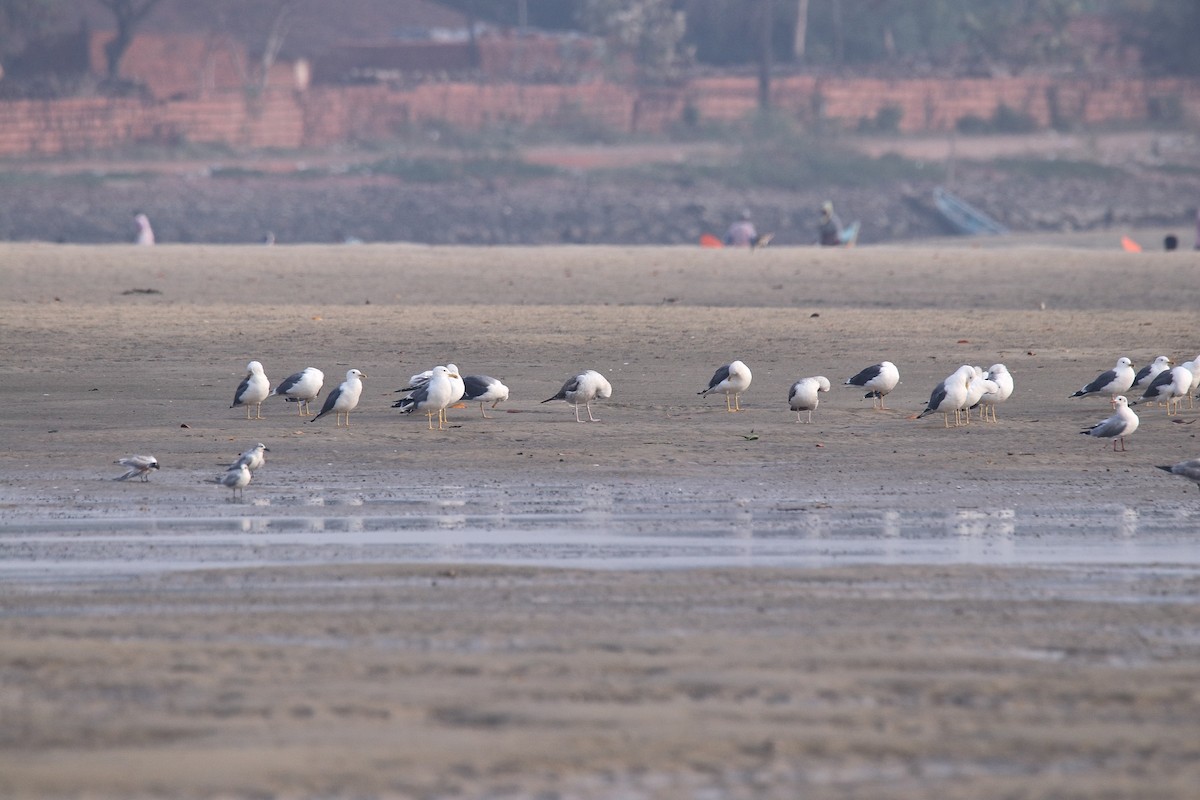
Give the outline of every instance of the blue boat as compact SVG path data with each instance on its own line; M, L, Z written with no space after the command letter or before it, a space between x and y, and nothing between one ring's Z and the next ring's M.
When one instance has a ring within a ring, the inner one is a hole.
M934 202L939 212L954 228L958 233L968 235L1001 235L1009 232L1005 226L942 187L936 187L933 192Z

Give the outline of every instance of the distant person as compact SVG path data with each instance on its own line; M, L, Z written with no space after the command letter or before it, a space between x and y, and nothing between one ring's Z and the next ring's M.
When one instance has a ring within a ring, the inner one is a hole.
M822 246L852 246L856 242L860 224L856 221L847 227L843 227L840 219L835 211L831 201L826 200L822 203L821 212L818 228L818 243Z
M753 247L758 239L758 233L751 219L751 212L747 208L741 212L740 218L731 224L724 238L725 246L742 247Z
M155 245L155 236L147 216L143 213L139 213L135 215L135 222L138 226L138 230L135 241L139 245Z
M1164 250L1168 252L1175 251L1178 246L1178 237L1173 234L1169 234L1164 237Z

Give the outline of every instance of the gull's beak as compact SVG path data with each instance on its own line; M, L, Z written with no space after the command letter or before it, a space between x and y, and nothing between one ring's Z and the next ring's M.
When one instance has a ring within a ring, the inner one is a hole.
M449 372L448 377L456 379L460 379L460 375L457 373L450 373Z

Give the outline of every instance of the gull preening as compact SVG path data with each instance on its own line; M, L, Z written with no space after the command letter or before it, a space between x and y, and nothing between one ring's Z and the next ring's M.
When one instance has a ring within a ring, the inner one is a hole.
M1157 466L1157 468L1172 474L1180 476L1196 484L1200 488L1200 458L1193 458L1168 466Z
M439 365L430 370L430 377L419 384L410 395L394 403L393 407L400 408L405 414L420 411L426 413L429 423L429 429L433 430L432 421L433 414L437 412L439 421L438 430L443 430L446 422L445 409L458 398L454 397L458 391L456 384L456 379L461 382L461 377L447 367Z
M127 468L127 472L113 480L124 481L136 476L141 477L143 482L148 482L150 471L160 469L159 463L153 455L140 455L136 454L117 459L114 463Z
M1135 373L1130 359L1124 356L1119 358L1113 368L1100 374L1092 381L1070 396L1071 398L1084 396L1090 394L1109 394L1110 400L1126 392L1133 386L1135 379Z
M829 392L831 387L830 383L825 376L814 376L800 379L790 387L788 399L790 409L796 412L797 422L801 422L801 412L807 411L807 423L812 423L812 411L818 407L819 401L819 392Z
M261 404L270 394L270 385L261 363L257 361L250 361L247 366L248 373L236 389L231 409L240 405L246 405L246 418L251 419L249 406L254 405L256 409L256 419L262 419L261 412Z
M265 452L270 452L269 448L264 444L260 442L249 448L240 454L239 458L233 462L228 469L237 469L239 466L244 465L253 472L262 467L265 462Z
M854 386L867 389L864 398L872 398L874 408L885 411L884 397L895 389L900 379L898 369L891 361L883 361L877 364L865 368L855 375L845 381L843 385Z
M951 375L942 381L932 392L926 409L917 416L918 419L932 413L944 413L944 427L951 427L948 420L951 410L955 415L955 426L962 425L960 415L963 409L967 407L968 391L969 383L976 377L975 368L970 365L962 365Z
M999 386L991 380L981 367L975 365L972 369L972 375L967 385L967 396L964 402L965 416L965 423L970 425L971 410L980 405L984 396L990 393L999 393ZM979 418L984 419L982 410Z
M451 399L446 403L446 408L450 407L461 400L465 393L464 379L457 365L449 362L443 365L450 373ZM408 386L395 391L398 393L403 392L417 392L428 384L434 373L435 368L410 376ZM439 415L440 422L446 420L444 407ZM393 404L393 407L402 407L400 402Z
M290 403L297 403L299 416L311 416L310 404L319 394L323 386L325 376L321 370L313 367L308 367L303 370L289 376L282 381L271 391L270 396L282 396Z
M597 371L590 369L575 375L566 381L556 395L541 402L546 403L556 400L563 400L574 405L577 422L582 422L579 413L579 404L583 403L587 411L589 420L593 422L600 421L593 417L590 406L591 401L595 399L606 399L611 397L612 389L611 385L605 377Z
M221 476L216 481L221 485L232 489L232 497L236 498L240 492L244 497L244 489L251 481L251 472L246 464L239 463L229 469Z
M314 422L330 412L335 412L336 427L341 425L341 416L345 413L345 425L349 427L350 412L356 408L362 391L362 378L367 376L357 369L350 369L346 374L346 379L334 390L328 394L321 411L308 422Z
M1114 452L1119 441L1121 452L1126 450L1124 438L1137 430L1140 420L1138 416L1129 406L1126 396L1117 396L1113 401L1116 410L1114 414L1099 423L1083 430L1079 433L1098 438L1104 438L1112 440Z
M717 369L710 380L708 386L697 394L704 396L711 392L725 394L727 412L734 412L741 411L740 402L740 395L750 386L752 379L752 373L746 364L738 359Z
M499 380L485 375L471 375L462 378L465 391L461 398L470 402L479 402L481 413L484 418L492 418L485 412L484 403L490 402L493 409L501 402L509 399L509 388Z
M1014 389L1014 381L1006 366L1002 362L991 366L986 374L985 390L975 405L979 407L981 421L997 422L996 406L1006 401L1011 395Z

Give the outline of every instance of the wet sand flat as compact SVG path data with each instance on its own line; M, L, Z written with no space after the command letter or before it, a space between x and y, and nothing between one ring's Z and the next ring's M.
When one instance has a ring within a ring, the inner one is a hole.
M1198 781L1200 608L1193 546L1200 504L1195 486L1153 468L1198 455L1194 409L1172 418L1148 406L1125 454L1077 433L1110 413L1104 399L1067 397L1117 358L1196 357L1195 256L1040 247L897 247L716 252L680 248L108 247L0 246L0 436L0 719L0 794L15 797L999 797L1190 797ZM304 421L273 397L257 421L227 406L250 358L261 361L273 382L308 365L323 369L330 387L354 366L368 375L350 428ZM410 374L449 361L505 380L513 396L483 420L477 406L450 410L451 428L439 432L389 407ZM1008 364L1018 389L993 423L946 430L940 415L915 421L934 385L961 364ZM575 370L592 367L609 377L615 393L582 425L563 403L543 404ZM903 381L881 413L841 381L882 357L898 363ZM740 414L726 414L723 399L697 397L715 368L738 357L755 371ZM238 504L212 481L227 462L258 440L272 452ZM785 407L790 382L819 373L835 384L807 425ZM115 483L115 457L153 452L164 467L147 482ZM595 563L560 549L601 533L619 540ZM881 549L885 540L952 543L947 558ZM696 539L726 547L692 563L667 557ZM771 546L804 543L804 558L772 564ZM503 558L534 533L544 558ZM375 547L398 530L421 548Z

